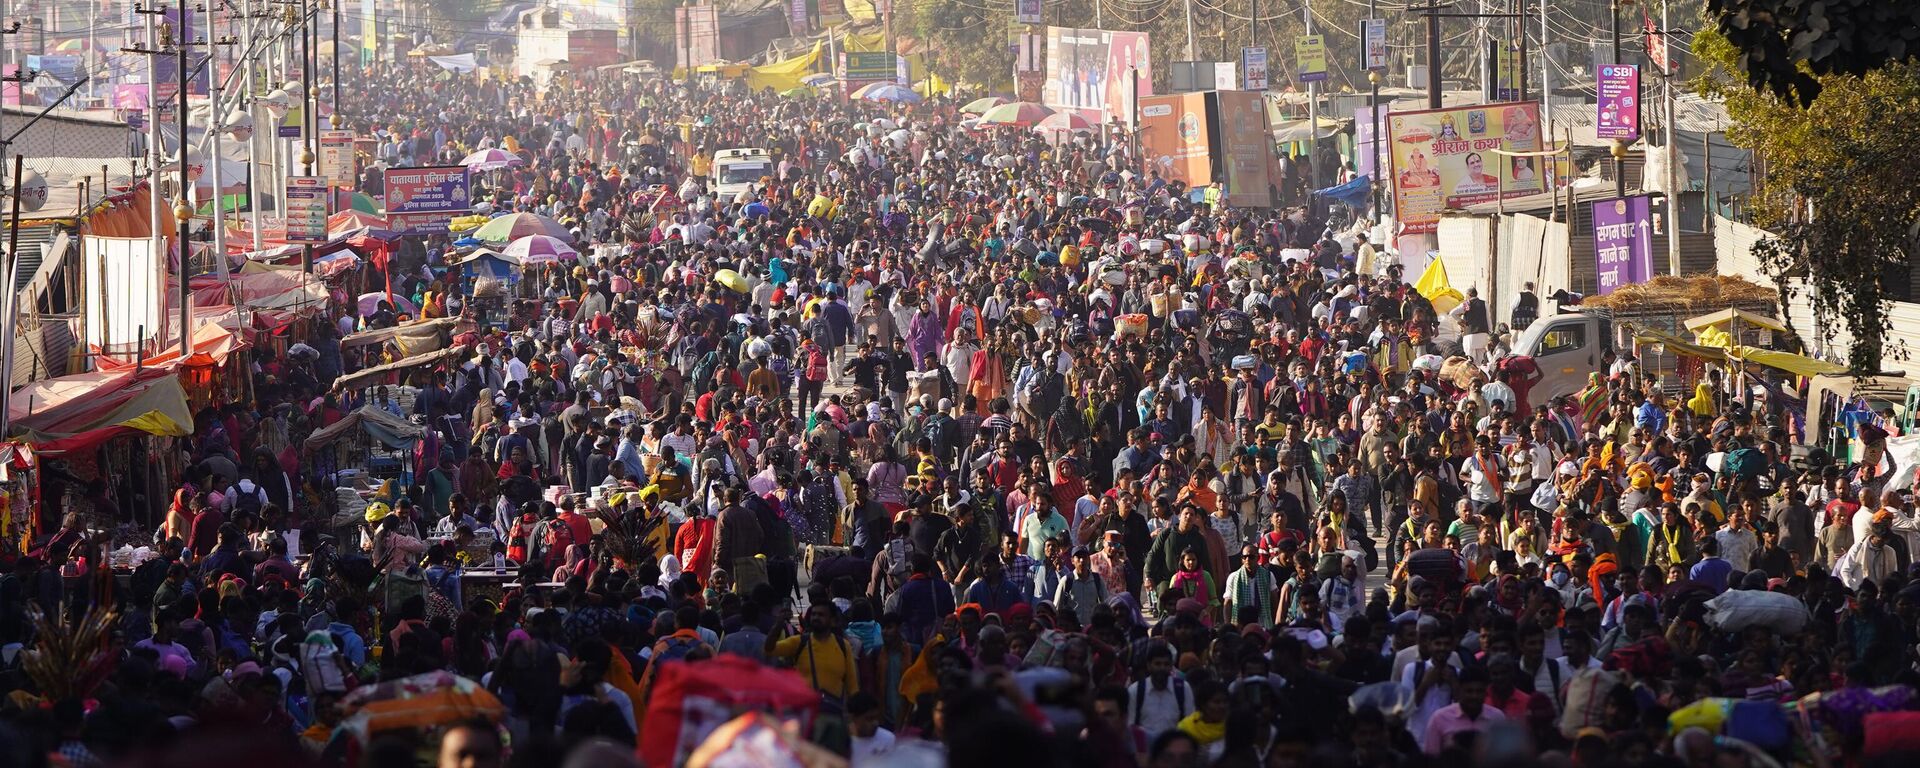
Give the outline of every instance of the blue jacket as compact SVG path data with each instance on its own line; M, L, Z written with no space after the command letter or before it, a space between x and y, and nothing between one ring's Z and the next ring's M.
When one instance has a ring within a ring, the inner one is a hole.
M914 576L901 586L889 599L889 609L898 612L903 618L902 633L904 638L915 644L924 644L938 627L943 618L955 610L953 591L949 585L935 577Z

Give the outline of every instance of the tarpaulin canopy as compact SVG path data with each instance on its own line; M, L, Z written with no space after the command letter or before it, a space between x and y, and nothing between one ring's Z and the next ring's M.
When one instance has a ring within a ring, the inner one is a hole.
M201 324L193 334L193 352L185 359L185 365L192 367L222 366L232 353L248 346L247 342L229 329L216 322ZM177 344L167 346L166 350L144 360L122 360L102 354L96 357L96 367L102 371L131 370L137 366L154 368L166 371L176 370L182 364Z
M1372 186L1371 177L1362 175L1355 178L1343 184L1313 191L1313 195L1334 199L1356 208L1364 208L1371 194Z
M1717 328L1724 329L1732 325L1736 320L1745 325L1783 333L1787 330L1784 324L1773 318L1737 308L1728 308L1720 311L1687 319L1683 322L1686 329L1697 332L1706 328Z
M698 663L670 663L663 666L653 684L653 693L646 701L638 752L648 765L680 765L711 733L733 717L748 711L765 711L777 716L798 715L806 722L820 704L820 694L796 672L765 667L749 659L732 655L723 655Z
M771 88L777 92L787 90L802 85L801 79L813 71L823 56L824 42L816 42L808 53L789 59L751 68L745 77L750 90L755 91Z
M426 319L390 327L356 332L341 339L340 344L343 349L382 344L391 341L406 355L415 355L442 349L445 345L446 334L461 321L457 318Z
M334 383L334 388L343 389L361 386L389 373L438 364L456 359L469 348L463 345L415 355L399 360L338 377Z
M244 269L230 277L239 305L256 311L296 313L317 311L324 308L327 297L326 285L318 278L303 274L297 269ZM229 304L225 284L215 276L193 277L189 282L195 304Z
M1691 343L1669 334L1657 331L1643 330L1635 334L1635 340L1640 343L1654 343L1664 345L1667 350L1676 354L1724 363L1733 362L1751 363L1801 376L1842 373L1848 369L1843 366L1796 354L1742 345L1716 347Z
M304 448L309 451L317 450L331 444L354 430L361 430L390 448L397 449L409 447L425 433L423 428L380 408L369 405L350 413L340 421L311 434L304 443Z
M9 404L16 436L30 444L41 454L57 454L87 450L113 437L141 433L184 438L193 432L193 421L186 395L178 377L154 368L114 372L96 372L34 383L14 392Z

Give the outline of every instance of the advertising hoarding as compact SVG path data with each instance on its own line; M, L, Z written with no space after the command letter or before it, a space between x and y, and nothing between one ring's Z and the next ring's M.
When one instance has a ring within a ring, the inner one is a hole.
M1396 219L1403 225L1403 234L1434 233L1442 210L1536 193L1545 189L1538 158L1501 156L1494 151L1534 151L1541 148L1537 102L1502 103L1389 114L1387 121Z

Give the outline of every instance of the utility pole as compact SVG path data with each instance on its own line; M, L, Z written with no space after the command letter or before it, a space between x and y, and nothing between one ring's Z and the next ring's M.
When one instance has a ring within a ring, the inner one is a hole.
M1424 16L1427 24L1427 74L1428 108L1437 109L1443 106L1442 94L1440 24L1440 18L1494 19L1525 18L1523 13L1442 13L1441 11L1451 8L1452 4L1442 4L1435 0L1430 0L1428 5L1408 8L1406 11ZM1482 50L1481 59L1486 54Z
M1629 150L1627 142L1621 139L1614 139L1610 149L1614 162L1614 169L1616 197L1622 198L1626 197L1626 182L1624 172L1624 162ZM1619 23L1619 0L1609 0L1609 18L1611 39L1612 59L1611 64L1622 64L1622 44Z
M171 24L161 35L159 19L166 11L136 4L133 11L145 19L145 39L142 46L122 48L124 52L144 55L147 60L147 110L146 118L147 140L147 169L149 192L149 235L157 252L164 247L162 223L163 203L160 186L163 163L162 144L159 127L161 106L158 96L157 79L158 75L157 56L166 55L166 49L173 44ZM144 339L135 339L139 354L146 354ZM103 339L103 351L112 352L110 339ZM188 298L183 277L180 292L183 299ZM165 261L165 253L156 253L156 261ZM100 295L108 296L107 287L103 283ZM184 72L181 85L184 92ZM184 130L181 143L184 149Z
M6 59L9 37L17 35L22 25L19 20L4 22L5 26L0 28L0 63ZM34 75L24 67L20 67L14 75L0 78L0 82L10 82L23 91L26 84ZM4 174L6 156L10 149L4 145L0 145L0 185L4 184L6 178ZM0 0L0 21L4 21L6 13L11 8L4 0ZM0 103L0 117L4 117L4 105ZM0 131L0 136L4 136L4 131Z
M1309 81L1308 86L1308 139L1307 162L1317 164L1320 159L1316 157L1318 146L1318 104L1319 88L1318 81ZM1311 36L1314 29L1311 0L1304 0L1302 9L1305 34ZM1314 169L1317 174L1325 174L1326 170L1315 165Z
M1678 148L1677 115L1674 85L1677 68L1667 36L1671 33L1668 8L1671 4L1670 0L1662 3L1659 35L1664 61L1659 63L1664 87L1664 99L1667 116L1665 135L1666 169L1666 192L1668 197L1667 226L1668 257L1670 274L1678 276L1682 273L1679 224L1680 216L1678 181L1678 169L1681 159Z
M197 44L190 39L191 25L189 21L187 0L178 0L177 7L180 29L176 32L175 41L179 80L178 131L179 193L174 211L176 220L176 245L178 256L178 268L177 272L179 313L180 358L183 362L191 353L191 328L192 303L189 285L189 227L193 212L190 201L191 183L189 176L188 149L189 108L188 101L192 71L189 66L189 52ZM216 202L219 196L217 188L215 194Z
M1369 109L1369 121L1371 125L1370 143L1363 149L1373 167L1372 202L1375 222L1384 215L1382 195L1385 185L1382 178L1385 170L1379 160L1379 145L1384 138L1382 134L1384 126L1379 103L1380 71L1369 66L1367 76L1370 84ZM1363 33L1361 41L1362 64L1366 65L1370 56L1368 35ZM1368 21L1377 18L1377 0L1368 0Z
M1552 105L1551 58L1549 54L1548 4L1547 0L1538 0L1540 36L1540 85L1542 112L1543 136L1549 139L1556 135L1552 128Z
M1194 61L1195 53L1194 31L1192 13L1192 0L1184 0L1186 41L1185 58L1190 62Z

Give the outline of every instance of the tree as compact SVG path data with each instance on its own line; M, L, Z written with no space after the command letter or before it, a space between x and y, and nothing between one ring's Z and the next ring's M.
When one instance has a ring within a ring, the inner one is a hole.
M1766 90L1783 99L1797 99L1801 106L1809 106L1828 84L1827 75L1861 76L1892 64L1913 61L1920 53L1920 3L1913 0L1708 0L1720 34L1731 45L1737 58L1732 70L1744 73L1750 88Z
M1909 261L1917 252L1912 228L1920 218L1920 189L1911 181L1920 175L1920 157L1906 139L1920 119L1920 63L1895 62L1860 75L1840 74L1812 75L1822 95L1814 108L1778 91L1727 85L1744 61L1734 44L1717 34L1702 31L1694 41L1693 52L1713 67L1695 86L1725 99L1733 124L1727 135L1734 144L1753 150L1765 168L1756 183L1752 208L1756 224L1779 235L1755 250L1784 293L1807 289L1823 325L1845 325L1852 337L1847 361L1854 373L1869 374L1880 372L1888 321L1887 304L1894 286L1911 281Z

